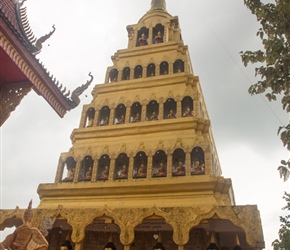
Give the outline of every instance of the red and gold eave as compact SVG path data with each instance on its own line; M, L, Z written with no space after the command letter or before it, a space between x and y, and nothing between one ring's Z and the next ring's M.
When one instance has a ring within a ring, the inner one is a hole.
M60 117L64 116L66 112L72 109L78 105L78 99L77 102L68 97L69 93L65 94L56 84L55 80L43 66L35 57L33 49L34 47L24 33L22 25L17 17L17 7L13 0L0 0L0 127L4 123L20 103L24 96L29 93L32 88L37 94L42 96L56 112ZM80 93L76 93L76 100L79 94Z

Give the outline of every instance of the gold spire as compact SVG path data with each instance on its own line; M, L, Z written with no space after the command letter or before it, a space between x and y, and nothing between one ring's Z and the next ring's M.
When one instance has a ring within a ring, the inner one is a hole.
M161 10L166 11L166 1L164 0L152 0L151 5L151 10Z

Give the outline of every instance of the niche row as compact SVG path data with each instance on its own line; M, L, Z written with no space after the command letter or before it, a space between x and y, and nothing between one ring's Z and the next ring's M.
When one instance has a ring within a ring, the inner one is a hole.
M189 96L185 96L182 100L180 110L178 108L177 102L172 98L168 98L165 103L161 104L163 108L160 112L160 104L155 100L151 100L146 106L144 111L141 104L142 103L138 102L133 103L129 111L124 104L119 104L113 112L108 106L103 106L98 113L98 117L96 117L96 111L93 107L89 108L86 113L86 127L92 127L95 123L99 126L103 126L110 125L110 118L113 114L113 120L112 124L137 123L137 122L158 120L161 119L171 119L176 118L179 110L181 118L182 117L186 117L193 116L193 99ZM145 112L145 116L143 117L142 111ZM95 118L98 120L95 122L94 123Z
M142 27L139 31L138 29L137 35L136 46L145 46L149 44L156 44L163 43L165 39L164 38L164 27L162 24L158 24L152 29L148 29L150 28Z
M121 75L119 79L119 73L118 69L114 68L110 71L109 76L109 82L116 82L120 80L138 79L146 76L147 77L151 77L157 75L157 67L159 67L159 75L167 75L169 72L169 66L168 62L164 61L159 64L161 65L155 65L154 63L150 63L146 68L146 72L143 72L143 68L141 65L137 65L134 69L135 70L131 70L130 67L126 67L122 70L121 71ZM184 72L184 61L180 59L177 59L173 64L173 73L177 73ZM143 77L143 73L145 74Z
M120 153L116 159L112 160L108 154L104 154L95 162L91 156L85 156L81 162L79 167L77 167L77 163L73 157L68 157L62 165L63 173L66 168L67 173L65 178L62 178L62 182L93 181L104 181L111 180L147 178L152 177L152 178L163 177L193 175L205 175L205 170L204 153L203 149L199 147L195 147L190 153L186 154L183 149L179 148L174 150L172 157L168 156L163 150L158 150L152 157L148 157L145 152L141 151L136 154L131 160L126 153ZM187 164L191 165L187 169ZM151 170L148 166L152 166Z

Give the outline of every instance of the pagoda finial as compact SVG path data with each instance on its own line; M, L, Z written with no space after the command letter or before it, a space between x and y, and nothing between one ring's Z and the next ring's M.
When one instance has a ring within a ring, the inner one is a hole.
M151 5L151 10L161 10L166 11L166 1L164 0L152 0Z

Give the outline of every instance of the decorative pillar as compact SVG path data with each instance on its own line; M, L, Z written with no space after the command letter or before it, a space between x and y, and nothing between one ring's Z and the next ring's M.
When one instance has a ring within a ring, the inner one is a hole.
M159 76L160 74L160 64L156 64L155 67L155 76Z
M110 166L111 164L109 172L109 176L108 180L113 180L114 176L115 163L116 159L114 155L114 158L111 159L111 162Z
M134 68L131 68L130 71L130 78L129 76L130 80L134 79Z
M117 68L118 71L118 75L117 80L119 83L122 79L122 75L123 71L118 69Z
M178 117L182 117L182 104L181 100L177 100L177 105L176 116Z
M105 83L109 83L109 70L107 69L105 81Z
M94 182L96 181L97 177L97 170L99 159L98 161L97 157L95 157L96 159L94 161L92 173L91 181Z
M184 246L182 245L180 246L179 244L178 249L179 250L184 250Z
M73 182L77 183L79 179L80 172L82 163L82 159L81 161L79 157L77 160L77 161L75 170Z
M114 110L115 112L114 107L115 106L111 106L110 109L110 114L109 125L113 125L114 123L114 119L115 114Z
M169 74L173 74L173 63L169 63Z
M59 160L56 174L55 179L55 184L58 183L60 183L62 179L64 170L64 160L62 156L60 156Z
M84 105L83 109L80 122L79 127L80 128L84 128L86 125L87 114L85 110L86 108Z
M129 105L126 106L125 122L126 123L130 123L130 114L131 106Z
M129 160L128 173L128 178L130 181L133 177L134 160L134 158L133 153L130 153L129 158L130 156Z
M152 44L153 36L153 28L151 27L149 27L148 41L148 45Z
M147 66L141 66L143 67L142 70L143 70L142 73L142 78L147 77Z
M99 108L97 109L95 109L95 113L94 117L93 126L98 126L98 123L100 111Z
M186 176L191 176L191 153L189 149L186 151Z
M163 120L164 115L163 111L164 113L164 107L163 98L160 98L159 105L159 115L158 113L159 117L159 120Z
M145 103L146 102L142 102L142 111L141 120L143 123L146 119L146 107L147 107Z
M153 178L152 177L152 171L153 167L152 165L153 159L152 152L150 152L149 151L148 156L147 160L148 158L147 167L147 179Z
M199 98L198 97L194 99L194 106L193 104L194 108L193 112L194 116L198 117L200 114L200 109Z
M167 156L167 177L171 177L172 175L172 152L169 150L168 149Z

